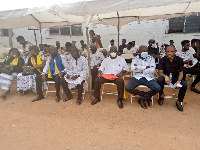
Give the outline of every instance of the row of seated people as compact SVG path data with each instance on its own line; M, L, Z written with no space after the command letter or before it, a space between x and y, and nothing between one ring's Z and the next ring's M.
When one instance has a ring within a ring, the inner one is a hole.
M144 46L139 46L139 54L133 60L131 66L132 71L136 73L134 76L126 86L125 89L129 92L136 95L140 95L141 97L138 102L140 103L142 108L146 108L145 101L151 106L150 98L154 95L159 92L159 99L158 101L159 105L163 105L164 97L163 89L165 83L168 84L170 83L169 75L171 73L173 77L171 82L175 85L176 88L180 87L180 91L179 93L178 100L176 103L178 110L183 111L182 104L187 87L187 85L183 80L183 59L175 55L175 50L174 46L169 46L167 49L166 56L160 60L159 67L159 74L158 83L154 80L153 76L155 69L155 59L148 54L148 47ZM48 78L55 81L56 93L56 101L60 101L60 84L61 84L66 95L65 101L72 99L72 96L69 90L70 84L73 88L73 86L78 85L78 93L77 104L81 104L82 100L81 99L83 88L83 84L87 84L88 70L87 59L84 57L79 55L79 51L75 48L71 48L70 53L72 54L67 54L62 57L57 51L56 47L50 46L50 51L51 55L46 61L39 53L39 48L36 46L30 46L30 53L31 55L23 68L26 68L27 65L31 66L31 70L35 72L36 89L38 97L32 101L34 102L45 98L42 93L42 81L44 81ZM93 105L100 101L100 89L102 83L111 82L117 84L118 95L118 99L117 101L119 108L123 108L122 98L123 98L124 89L125 83L124 85L123 75L128 71L128 67L125 59L117 55L117 49L114 45L110 49L110 56L106 58L101 62L102 60L96 61L99 57L97 54L98 52L95 45L91 45L91 49L92 53L90 57L93 61L91 59L91 72L95 69L97 71L96 78L95 75L92 84L94 89L94 93L95 99L90 103ZM1 80L0 84L4 92L2 93L1 98L5 99L10 87L11 81L15 76L16 78L16 73L20 73L22 71L23 61L19 55L18 51L16 49L12 51L12 58L4 63L3 68L12 70L10 74L1 73ZM148 86L151 90L148 92L144 92L134 89L141 84ZM72 58L67 62L64 56ZM9 81L5 85L5 80ZM28 82L25 79L24 82ZM18 75L19 79L21 77Z

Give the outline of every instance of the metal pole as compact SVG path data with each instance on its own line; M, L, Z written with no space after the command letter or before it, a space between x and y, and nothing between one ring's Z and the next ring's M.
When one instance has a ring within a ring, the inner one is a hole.
M37 45L37 42L36 33L34 29L34 33L36 45Z
M117 11L118 21L118 29L117 27L118 33L118 51L119 49L119 26L120 22L119 13Z
M12 38L13 32L12 34L12 29L8 29L9 39L9 44L10 48L13 48L13 43Z
M87 46L88 60L89 74L89 86L90 100L92 100L92 80L91 71L90 60L90 56L89 43L89 38L88 27L86 27L86 32L87 42Z

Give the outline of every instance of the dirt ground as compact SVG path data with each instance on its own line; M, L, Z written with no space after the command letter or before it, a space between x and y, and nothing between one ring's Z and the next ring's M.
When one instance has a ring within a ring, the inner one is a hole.
M74 94L74 99L65 103L61 101L57 104L54 99L54 93L49 94L45 99L34 103L30 100L36 97L36 93L30 93L21 97L16 91L15 84L13 84L10 93L5 101L0 100L0 150L200 150L200 95L193 93L188 89L185 97L184 108L184 112L179 112L176 108L175 103L176 99L165 99L163 106L159 106L157 103L157 96L154 97L154 106L145 110L141 108L136 99L135 98L132 105L130 102L130 94L128 99L124 101L124 109L119 109L116 102L118 96L105 95L102 101L93 106L90 103L89 95L87 94L81 106L76 106L75 101L78 95ZM164 93L169 94L174 90L169 89ZM200 84L196 87L200 89ZM111 87L108 89L116 89Z

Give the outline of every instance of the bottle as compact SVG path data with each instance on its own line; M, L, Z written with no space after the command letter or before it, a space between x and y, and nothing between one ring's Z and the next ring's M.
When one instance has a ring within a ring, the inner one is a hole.
M173 79L172 74L171 72L169 76L170 82L169 86L174 89L175 88L173 84L172 83L172 77Z
M171 72L169 76L170 80L170 83L172 83L172 74Z
M11 61L10 64L10 71L13 71L13 65Z

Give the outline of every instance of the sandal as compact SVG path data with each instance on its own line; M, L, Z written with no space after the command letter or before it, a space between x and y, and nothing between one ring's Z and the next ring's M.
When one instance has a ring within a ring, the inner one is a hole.
M6 100L6 95L0 95L0 97L2 100Z
M63 98L63 102L69 101L69 100L73 99L73 96L72 95L68 97L67 96L64 100Z
M83 100L77 100L76 103L77 105L81 105L82 101Z

